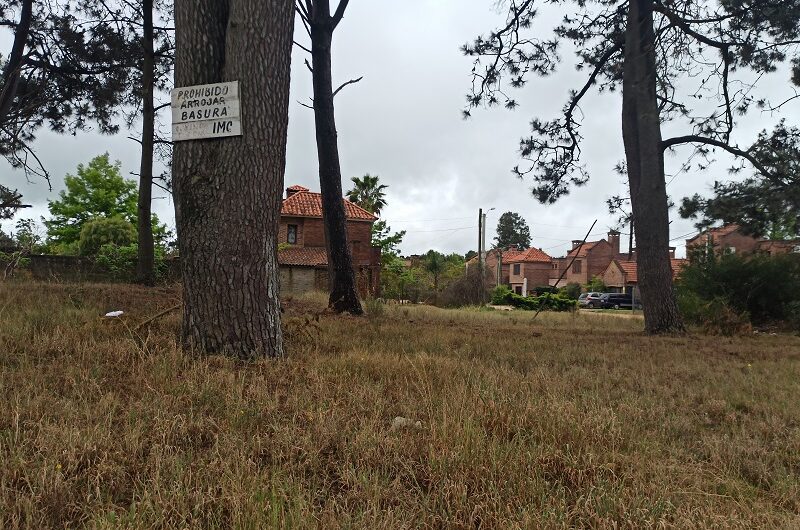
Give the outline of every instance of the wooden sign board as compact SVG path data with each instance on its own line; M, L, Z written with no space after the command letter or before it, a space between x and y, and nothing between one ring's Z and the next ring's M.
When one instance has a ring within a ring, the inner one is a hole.
M172 141L179 141L236 136L242 135L241 127L239 93L238 81L176 88L171 91L172 127Z

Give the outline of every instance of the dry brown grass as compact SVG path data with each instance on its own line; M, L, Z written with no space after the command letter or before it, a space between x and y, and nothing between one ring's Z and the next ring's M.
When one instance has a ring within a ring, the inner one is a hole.
M542 314L532 325L529 314L411 307L376 307L366 319L311 315L321 307L319 298L294 301L286 314L289 360L245 364L222 358L190 358L176 348L177 313L156 321L148 332L134 333L135 324L173 304L177 292L98 285L0 284L0 528L339 528L485 528L800 527L800 339L790 336L650 338L641 335L639 321L596 315ZM422 429L389 429L396 415L422 421ZM98 317L112 308L129 311L125 320L109 321Z

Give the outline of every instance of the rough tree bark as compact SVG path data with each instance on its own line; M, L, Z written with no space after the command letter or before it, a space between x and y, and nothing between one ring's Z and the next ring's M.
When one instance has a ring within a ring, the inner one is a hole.
M278 293L277 236L285 162L293 20L293 0L176 0L175 5L176 33L175 85L180 86L239 80L243 137L177 142L174 148L173 177L178 235L184 289L183 344L206 353L218 352L243 357L283 355Z
M659 113L656 91L655 33L653 27L653 0L630 0L625 33L622 124L634 224L636 228L637 264L646 331L651 334L686 331L678 309L672 282L672 273L669 252L669 220Z
M142 71L143 123L141 145L142 150L141 155L138 196L137 225L138 243L137 282L149 286L155 285L154 243L151 214L154 144L155 126L154 93L155 60L154 53L153 0L142 0L143 16L143 60Z
M328 258L329 290L329 307L338 312L363 313L357 290L352 257L347 235L346 217L343 201L342 181L335 119L331 59L333 33L347 6L347 0L341 0L335 15L331 15L329 0L314 0L308 16L311 36L313 91L316 137L323 211L323 219Z

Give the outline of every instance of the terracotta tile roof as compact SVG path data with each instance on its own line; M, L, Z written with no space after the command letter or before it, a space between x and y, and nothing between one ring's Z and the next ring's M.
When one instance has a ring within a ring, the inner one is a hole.
M281 211L281 215L285 216L322 218L322 198L320 193L311 192L301 186L293 186L287 189L294 192L287 198L283 200ZM350 220L376 221L377 217L371 213L357 205L343 198L346 216Z
M327 266L327 257L325 248L319 247L294 247L294 246L279 251L278 256L278 261L280 265L300 266L321 267Z
M721 227L713 228L707 230L687 240L687 243L691 243L698 242L703 243L708 240L709 235L715 238L726 236L740 229L739 224L731 223L733 224L728 224Z
M540 262L549 263L553 260L550 256L540 249L532 247L521 251L515 251L515 255L506 258L504 252L504 261L509 263L532 262Z
M515 248L502 249L494 248L486 251L487 257L487 261L492 263L496 260L497 252L500 251L502 255L502 261L504 264L508 263L525 251L520 251ZM477 254L467 261L468 264L477 264L478 260Z
M579 252L577 257L585 257L593 247L602 242L606 240L604 238L603 240L584 243ZM567 257L573 257L578 247L577 247L567 252Z
M625 275L627 283L638 283L638 274L637 263L636 261L622 260L614 260L618 265ZM670 260L671 262L671 267L673 274L673 280L676 279L680 272L689 261L685 259L676 259L674 258Z
M688 259L681 259L671 258L671 266L673 273L673 279L677 278L682 270L688 263Z

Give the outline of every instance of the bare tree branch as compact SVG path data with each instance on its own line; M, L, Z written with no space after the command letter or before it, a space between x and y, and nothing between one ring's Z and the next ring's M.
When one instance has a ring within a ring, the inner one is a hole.
M363 76L360 77L356 79L352 79L344 83L337 88L333 93L333 97L334 97L344 88L349 85L354 84L360 82L363 78Z
M735 146L732 146L723 141L697 135L684 135L667 139L662 141L662 151L671 148L677 145L691 143L708 145L720 148L738 157L743 158L748 161L763 175L769 179L774 175L765 167L749 152L741 149Z
M343 17L349 3L349 0L340 0L339 4L332 18L333 27L336 28Z
M310 49L302 45L296 41L293 41L293 44L303 50L310 54L312 53Z

